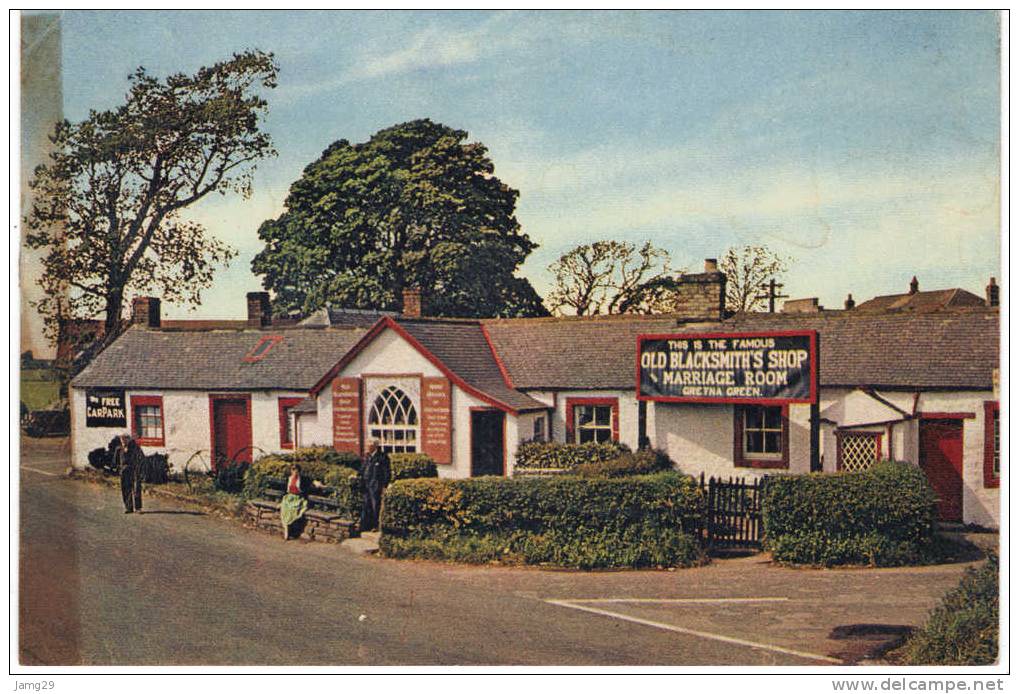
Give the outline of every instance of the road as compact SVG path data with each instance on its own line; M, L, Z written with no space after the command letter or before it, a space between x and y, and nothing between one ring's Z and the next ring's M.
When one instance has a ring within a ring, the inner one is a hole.
M332 545L284 541L158 497L146 496L144 515L124 515L116 489L65 479L66 441L27 441L21 458L19 648L21 665L683 665L825 665L838 663L846 643L827 638L833 626L862 623L918 625L944 592L958 582L963 565L879 570L814 571L777 568L760 556L716 562L707 567L675 571L585 572L407 562L354 555Z

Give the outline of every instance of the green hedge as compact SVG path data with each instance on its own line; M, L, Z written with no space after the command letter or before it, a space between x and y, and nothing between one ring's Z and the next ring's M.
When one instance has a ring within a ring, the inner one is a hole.
M777 476L768 478L764 486L762 503L765 546L777 561L826 566L839 564L900 565L920 562L933 545L934 529L937 513L936 497L924 474L916 465L884 461L864 472L854 473Z
M552 442L526 442L518 447L516 457L516 469L573 469L580 465L607 461L618 458L622 454L629 451L628 447L617 442L575 444Z
M991 665L997 661L999 620L999 564L997 555L991 555L986 563L978 568L969 568L958 586L945 595L940 605L931 612L925 625L911 636L897 654L904 665Z
M390 456L392 480L420 478L438 478L437 464L428 456L420 453L392 453Z
M584 477L620 477L636 475L644 475L673 469L674 465L670 458L663 452L648 449L635 452L625 451L617 457L603 461L581 464L572 469L572 473Z
M356 469L360 468L360 458L354 453L336 451L328 447L320 446L300 448L290 453L284 454L275 454L261 458L277 458L301 464L303 469L305 463L320 463L343 466Z
M616 479L567 477L510 479L502 478L478 478L459 480L403 480L388 487L383 506L381 550L389 556L429 558L473 562L543 563L582 568L675 566L696 564L701 558L700 548L692 533L700 521L702 494L692 479L674 472Z

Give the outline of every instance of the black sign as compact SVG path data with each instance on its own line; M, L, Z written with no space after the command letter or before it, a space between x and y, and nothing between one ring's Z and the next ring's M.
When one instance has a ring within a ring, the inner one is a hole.
M772 332L762 333L643 335L638 337L637 389L639 399L670 402L736 403L747 402L765 404L811 403L816 401L817 381L816 332Z
M86 389L86 427L125 427L127 424L125 391L121 389Z

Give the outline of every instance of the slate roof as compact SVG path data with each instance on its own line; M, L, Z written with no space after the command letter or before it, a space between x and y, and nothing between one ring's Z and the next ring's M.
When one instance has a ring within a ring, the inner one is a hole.
M903 311L924 312L935 311L947 308L970 307L978 307L985 306L985 300L972 293L960 288L948 289L891 295L879 296L858 304L853 310L858 312L881 311Z
M639 333L667 333L727 331L818 330L821 337L821 386L869 386L906 389L991 389L993 370L999 368L999 313L997 309L965 308L948 311L913 313L894 312L874 313L843 312L803 314L743 314L715 323L680 323L673 317L630 317L571 319L513 319L484 321L494 345L516 388L522 389L633 389L635 381L636 338Z
M360 327L369 328L384 316L397 317L397 312L339 308L329 308L321 308L299 322L298 325L305 327Z
M96 357L71 383L76 387L116 387L158 389L234 390L276 389L309 390L357 341L367 331L359 328L270 328L258 330L156 330L134 325ZM257 361L247 362L243 359L265 336L279 336L283 339Z
M397 321L411 336L469 385L516 410L549 409L547 405L507 385L494 355L484 335L479 321L433 320L403 320Z

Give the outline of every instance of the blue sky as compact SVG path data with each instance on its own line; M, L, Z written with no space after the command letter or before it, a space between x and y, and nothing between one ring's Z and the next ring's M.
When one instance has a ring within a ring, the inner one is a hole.
M904 291L912 274L927 288L961 286L981 294L989 275L999 275L999 139L1000 117L998 17L990 12L626 12L620 13L454 12L116 12L63 13L64 108L72 121L121 102L131 70L141 64L155 74L193 70L251 46L275 52L281 65L280 86L270 94L267 126L281 155L260 165L252 199L218 198L204 203L190 214L241 252L194 311L167 305L166 316L230 317L244 312L243 293L261 287L248 268L260 245L255 231L263 220L280 214L289 184L335 139L362 141L383 127L423 116L463 130L489 147L498 177L519 190L518 219L539 247L520 270L542 294L549 288L548 264L576 244L602 239L649 240L671 252L674 265L698 272L704 257L720 256L729 245L763 244L794 258L785 287L793 297L818 296L828 307L840 307L848 291L858 299Z

